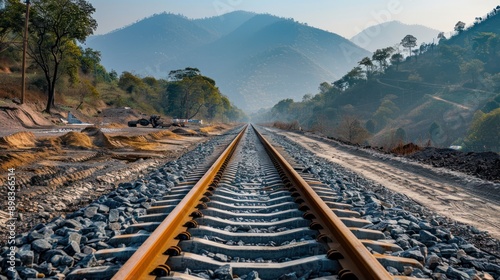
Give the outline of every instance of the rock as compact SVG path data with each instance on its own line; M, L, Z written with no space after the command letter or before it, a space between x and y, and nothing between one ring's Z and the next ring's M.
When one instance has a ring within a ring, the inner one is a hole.
M51 263L45 262L44 262L38 266L37 269L40 273L42 273L46 275L50 275L53 271L53 267Z
M52 246L47 240L43 239L37 239L31 243L31 248L35 251L39 253L42 253L51 249L52 249Z
M39 278L38 275L39 274L37 270L30 268L24 267L19 271L19 275L24 279L29 278Z
M119 231L121 229L121 225L122 224L118 223L114 222L116 223L110 223L108 226L109 229L113 231Z
M214 259L218 261L225 262L229 261L228 260L228 257L227 256L223 254L217 253L216 255L215 253Z
M115 209L111 209L109 212L109 216L108 219L110 223L116 222L118 221L120 216L119 214L119 210Z
M64 222L63 226L70 228L77 229L81 229L83 227L82 224L73 219L68 219Z
M94 206L91 206L87 207L84 211L84 216L88 218L92 218L96 213L97 215L97 212L99 208Z
M426 267L431 268L429 269L433 270L439 265L443 262L442 261L440 257L436 255L431 255L427 257L426 262Z
M9 280L22 280L22 279L19 275L18 271L16 270L7 270L5 274Z
M30 267L33 265L34 259L34 252L30 250L20 250L18 253L20 257L20 259L23 265Z
M411 250L405 251L400 255L403 257L407 258L411 258L419 261L420 262L424 261L425 258L424 257L419 249L415 249L417 250ZM408 275L410 274L405 274Z
M28 238L29 242L31 242L38 239L42 239L46 237L42 234L36 231L33 231L28 234Z
M471 279L470 278L469 275L465 272L461 271L450 266L447 270L446 273L447 276L452 279L467 280Z
M76 264L78 266L80 266L84 268L95 266L97 263L97 261L94 254L89 254L91 255L88 255Z
M63 250L70 256L72 256L76 254L76 253L80 253L80 248L79 244L74 241L70 241L70 245L69 243Z
M109 207L103 204L99 204L98 208L98 212L100 213L104 213L105 214L109 212L110 211Z
M296 274L296 272L292 272L281 276L279 279L280 280L298 280L298 278Z
M440 241L438 238L429 232L425 230L421 230L419 236L419 241L427 245L430 244L434 245L433 241L434 242L436 242Z
M109 218L105 215L100 213L96 213L92 218L92 221L101 221L106 222L108 219Z
M74 263L74 259L72 257L65 255L67 256L62 256L60 260L60 264L63 265L70 267L73 267Z
M82 237L82 235L76 232L69 232L67 237L63 240L63 244L61 245L68 245L73 241L78 244L80 244Z
M259 272L253 271L249 273L245 279L246 280L260 280L258 273Z
M214 275L217 279L224 280L232 280L233 278L232 267L228 264L220 267L214 271Z
M63 250L57 249L53 249L48 251L47 251L41 255L41 259L45 261L50 261L54 256L58 255L63 256L63 255L67 255Z
M395 268L391 266L387 266L389 267L386 267L387 271L392 275L398 275L399 273L399 271Z

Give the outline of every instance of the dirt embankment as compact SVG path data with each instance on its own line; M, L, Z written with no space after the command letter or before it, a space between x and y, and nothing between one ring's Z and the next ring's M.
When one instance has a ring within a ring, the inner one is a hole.
M150 168L174 159L196 146L196 144L207 139L207 133L201 131L200 127L189 128L193 136L179 135L167 129L98 127L90 126L78 131L41 133L37 130L26 130L0 137L0 170L15 168L17 191L17 210L19 221L18 228L19 232L67 212L71 212L87 204L101 195L114 189L119 182L135 179ZM5 232L5 223L9 217L5 211L7 208L6 201L0 202L0 240L8 240L1 237ZM212 133L222 133L232 127L224 125L217 127L205 127ZM5 192L7 173L0 175L0 192Z
M406 156L409 158L436 167L442 167L461 172L483 179L500 183L500 155L493 152L485 152L479 153L471 152L467 153L450 149L442 149L429 147Z

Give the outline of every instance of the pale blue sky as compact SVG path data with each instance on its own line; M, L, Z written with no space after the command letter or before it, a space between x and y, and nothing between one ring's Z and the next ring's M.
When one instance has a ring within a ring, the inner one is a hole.
M443 31L451 31L456 23L460 20L469 24L473 22L475 17L483 16L495 7L500 5L500 1L486 0L353 0L346 1L336 0L174 0L89 0L97 10L94 16L99 25L96 34L103 34L132 23L156 13L169 12L182 14L190 18L200 18L218 15L237 10L241 10L271 14L284 17L291 17L300 22L305 22L312 26L327 30L349 38L367 27L390 20L398 20L408 24L422 24Z

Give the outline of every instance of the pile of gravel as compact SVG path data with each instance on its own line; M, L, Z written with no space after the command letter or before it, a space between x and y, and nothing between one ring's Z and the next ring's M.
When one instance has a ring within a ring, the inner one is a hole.
M500 154L492 152L484 152L480 153L472 152L467 153L451 149L443 149L429 147L408 156L408 158L431 165L435 167L445 167L452 170L458 171L487 180L495 182L500 182Z

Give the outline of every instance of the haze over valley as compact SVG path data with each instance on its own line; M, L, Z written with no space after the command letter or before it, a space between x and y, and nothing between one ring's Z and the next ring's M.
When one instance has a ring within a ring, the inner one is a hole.
M165 78L169 71L190 66L199 68L203 73L215 79L222 92L228 96L237 106L245 110L254 111L261 108L270 107L283 98L294 98L300 100L304 94L315 92L321 82L337 80L356 64L360 59L371 53L338 35L287 19L265 14L259 14L237 11L219 17L191 20L182 16L165 13L152 16L131 25L107 34L90 37L85 45L101 52L103 65L118 72L129 71L145 76L150 75L160 78Z

